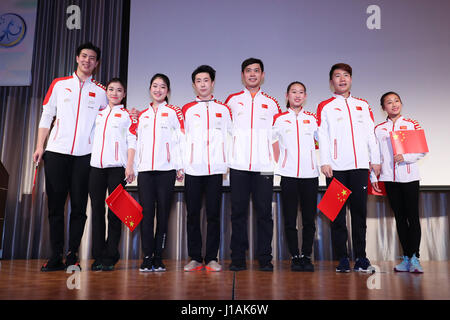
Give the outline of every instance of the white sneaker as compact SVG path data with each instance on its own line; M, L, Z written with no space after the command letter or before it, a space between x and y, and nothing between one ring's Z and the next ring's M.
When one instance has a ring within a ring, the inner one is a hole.
M217 261L213 260L211 260L206 266L206 270L209 271L214 272L218 272L222 271L222 267Z
M189 272L198 271L203 270L203 264L195 260L191 260L189 263L184 266L184 271Z

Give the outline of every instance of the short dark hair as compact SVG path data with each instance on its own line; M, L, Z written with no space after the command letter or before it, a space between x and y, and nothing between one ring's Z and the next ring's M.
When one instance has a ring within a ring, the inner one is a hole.
M208 65L201 65L194 70L191 77L194 84L195 80L195 76L200 73L208 73L211 79L211 81L214 81L215 79L215 75L216 71L210 66Z
M398 93L391 91L390 91L385 93L381 96L380 100L380 104L383 110L384 110L384 101L387 96L393 94L397 96L402 103L401 98Z
M329 79L332 80L332 77L335 70L339 69L343 70L347 72L352 76L352 67L349 65L345 63L337 63L331 67L331 69L329 73Z
M255 58L249 58L245 60L244 60L241 65L241 72L244 72L245 68L250 65L253 64L259 64L261 68L261 71L264 72L264 65L262 61L262 60Z
M79 56L81 52L83 49L87 49L92 50L96 52L96 60L98 61L100 60L101 52L100 48L97 47L90 42L86 42L88 43L81 44L77 49L76 52L76 56Z
M150 83L150 87L155 79L159 78L163 80L166 85L167 85L168 92L169 94L171 90L170 87L170 82L169 77L164 74L160 73L156 73L151 79ZM167 95L165 99L166 103L170 102Z
M124 89L125 94L127 91L126 87L126 83L121 79L116 77L111 79L107 82L106 89L108 89L109 85L113 83L119 83ZM124 97L121 102L124 106L126 109L126 97Z
M303 86L303 87L305 91L306 94L306 87L302 82L298 81L293 81L295 82L292 82L288 85L286 93L289 93L290 88L295 84L299 84L299 85ZM286 107L289 108L290 108L290 105L288 100L287 103Z

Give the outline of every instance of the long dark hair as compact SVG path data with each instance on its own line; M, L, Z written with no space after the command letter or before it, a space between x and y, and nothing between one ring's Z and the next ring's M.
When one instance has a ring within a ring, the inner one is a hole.
M149 89L150 89L152 84L155 79L159 78L163 80L166 85L168 89L168 94L169 94L171 90L170 87L170 81L167 75L161 73L157 73L151 78L150 85ZM169 101L168 96L166 96L165 99L166 103L170 102Z
M303 86L305 92L306 94L306 87L302 82L298 81L295 81L293 82L288 85L286 93L288 94L290 89L294 84L298 84L302 86ZM287 100L286 108L290 108L289 100Z

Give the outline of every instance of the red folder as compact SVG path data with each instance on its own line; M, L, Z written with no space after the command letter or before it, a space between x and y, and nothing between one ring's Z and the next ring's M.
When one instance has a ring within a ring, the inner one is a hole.
M106 202L108 206L116 215L122 222L126 224L130 231L134 231L134 230L143 218L142 208L136 200L125 190L120 183L117 188L106 198Z
M324 195L318 205L318 209L324 213L331 221L334 221L342 207L344 205L351 193L351 191L335 178L333 179Z
M425 153L429 151L425 137L424 130L410 130L394 131L390 132L390 137L393 149L394 155L400 154L417 153Z

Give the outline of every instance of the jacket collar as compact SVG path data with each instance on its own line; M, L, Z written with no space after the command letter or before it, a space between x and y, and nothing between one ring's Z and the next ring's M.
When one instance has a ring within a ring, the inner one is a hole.
M209 102L214 101L216 100L212 94L211 99L207 100L203 100L201 99L197 96L196 95L195 101L198 102Z
M249 90L245 87L244 88L244 93L250 96L250 97L252 96ZM255 95L255 97L261 94L262 90L261 92L261 88L259 88L259 89Z
M292 114L292 115L297 116L295 112L292 108L287 108L287 111ZM300 110L299 115L303 113L304 111L303 105Z
M335 97L337 99L348 99L352 97L351 92L349 92L349 94L348 98L346 98L342 95L341 94L333 93L333 97Z
M393 121L388 117L387 116L386 121L389 123L393 123ZM398 121L403 119L403 117L401 114L400 116L396 121L397 123Z
M112 110L115 110L123 108L123 104L113 106L111 107L108 103L108 107Z
M78 76L76 72L77 71L74 71L72 77L73 75L73 78L79 81L80 83L81 81L81 80ZM92 74L85 82L92 82L92 76L93 78Z

